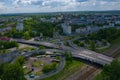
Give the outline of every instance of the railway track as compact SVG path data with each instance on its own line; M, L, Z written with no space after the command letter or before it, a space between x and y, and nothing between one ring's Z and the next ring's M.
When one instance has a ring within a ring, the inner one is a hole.
M110 53L110 56L116 59L119 57L120 57L120 47L116 48L118 49L112 50L114 51Z
M101 71L101 68L97 66L92 66L92 68L91 68L90 64L87 69L87 71L85 71L85 73L81 75L76 79L74 80L93 80L93 79L96 75L97 74ZM110 51L108 51L104 54L108 56L108 54L111 58L112 57L116 59L120 57L120 46L119 46L116 48L110 49ZM107 53L108 52L110 53Z
M76 80L90 80L87 78L92 77L91 75L101 69L98 67L97 67L93 66L95 67L89 66L84 74L78 77Z

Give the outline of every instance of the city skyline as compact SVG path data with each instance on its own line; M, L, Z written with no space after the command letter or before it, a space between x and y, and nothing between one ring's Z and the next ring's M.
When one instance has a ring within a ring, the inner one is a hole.
M114 10L120 10L120 0L1 0L0 3L0 14L5 13L27 13L42 12L54 12L69 11L99 11Z

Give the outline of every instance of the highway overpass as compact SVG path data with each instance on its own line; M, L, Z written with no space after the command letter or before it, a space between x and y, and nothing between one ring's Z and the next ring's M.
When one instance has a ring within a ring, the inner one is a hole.
M77 48L77 49L66 46L62 46L60 47L57 45L52 43L46 42L40 42L34 41L20 40L21 39L18 40L16 39L17 42L20 43L33 45L37 46L41 46L40 45L52 48L57 48L61 50L68 51L72 53L73 57L82 59L90 61L101 65L110 64L108 63L112 62L113 58L111 57L106 56L102 54L98 53L95 52L84 48Z
M50 48L59 48L59 46L48 42L43 42L33 41L29 41L21 39L13 39L13 40L18 42L19 43L27 44L31 45L40 46L44 46Z

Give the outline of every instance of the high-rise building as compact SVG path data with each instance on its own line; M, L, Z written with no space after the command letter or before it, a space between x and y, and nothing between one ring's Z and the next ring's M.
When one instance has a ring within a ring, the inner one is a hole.
M71 26L69 24L65 23L64 23L61 25L63 29L63 33L67 35L70 35L72 33L71 28Z

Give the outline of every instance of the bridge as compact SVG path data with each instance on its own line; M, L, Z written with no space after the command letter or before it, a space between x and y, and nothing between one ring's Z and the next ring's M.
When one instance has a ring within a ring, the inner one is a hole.
M21 39L12 39L15 41L19 43L27 44L31 45L40 46L44 46L50 48L59 48L59 46L48 42L43 42L33 41L29 41Z
M84 48L78 48L74 46L74 48L72 47L64 46L64 45L60 47L58 45L51 43L47 42L43 42L31 41L16 39L14 40L17 41L19 43L28 44L38 46L42 46L40 45L45 46L51 48L57 48L57 49L71 52L74 58L77 58L90 61L101 65L110 64L111 61L112 63L113 58L111 57L109 57L105 55L98 53L95 52Z

